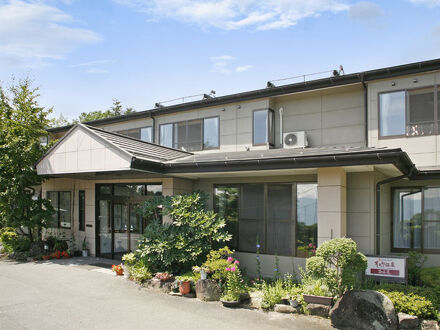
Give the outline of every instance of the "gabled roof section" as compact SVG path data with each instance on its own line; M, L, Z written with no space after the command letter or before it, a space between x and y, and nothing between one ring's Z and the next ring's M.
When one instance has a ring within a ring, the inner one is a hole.
M84 126L88 129L114 145L135 157L145 159L145 160L161 162L174 160L176 159L193 155L192 153L162 146L144 141L117 133L94 127L85 125Z

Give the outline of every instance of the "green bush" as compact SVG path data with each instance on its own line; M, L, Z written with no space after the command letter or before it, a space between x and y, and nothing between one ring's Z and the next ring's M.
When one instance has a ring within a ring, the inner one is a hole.
M321 278L315 279L316 278L305 277L307 278L303 278L302 285L302 289L303 293L310 295L323 296L328 297L332 297L332 292L329 288L325 281Z
M206 195L199 192L189 194L172 196L171 201L163 204L162 215L169 215L174 222L171 224L162 224L155 220L147 226L141 239L140 239L136 255L143 259L150 269L155 272L160 271L165 271L173 273L183 273L190 270L193 266L202 264L205 260L207 253L218 245L232 238L224 229L225 225L225 219L218 217L216 213L207 210L206 199ZM155 198L156 203L161 203L161 198ZM151 205L146 209L151 210Z
M14 245L16 241L17 241L19 236L18 235L14 229L9 227L7 227L0 230L0 241L2 245L4 250L6 253L10 253L14 252Z
M396 313L401 312L416 316L423 319L437 319L437 310L431 301L424 297L413 293L407 293L396 291L391 291L383 290L379 289L378 291L386 295L393 303Z
M282 300L287 298L290 296L290 292L289 292L284 288L282 279L279 279L272 283L263 282L262 287L262 291L263 295L261 305L262 309L272 309L277 304L281 303Z
M420 275L423 265L426 261L427 260L427 256L415 251L410 251L412 252L408 252L408 257L407 261L408 267L408 280L409 284L414 285L421 285L421 282Z
M229 265L227 258L234 253L226 246L220 249L216 250L211 250L207 256L207 260L202 266L208 268L212 278L221 281L225 281L228 275L226 269Z
M430 287L440 287L440 267L431 267L429 268L423 268L420 272L420 278L423 283L424 284Z
M316 256L307 259L306 266L306 276L317 279L322 279L330 290L336 295L341 296L345 291L354 287L358 282L358 274L366 270L367 262L366 257L361 253L357 251L357 245L352 239L346 238L336 238L325 242L316 250Z
M126 267L128 271L129 278L139 283L142 283L152 278L153 277L147 266L146 266L142 260L139 261L133 265L126 265Z

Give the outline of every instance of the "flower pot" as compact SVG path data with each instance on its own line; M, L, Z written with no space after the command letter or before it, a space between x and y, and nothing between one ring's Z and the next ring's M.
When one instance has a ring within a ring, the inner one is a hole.
M230 301L220 300L224 307L233 308L239 307L240 305L240 301Z
M44 261L45 260L46 261L51 259L51 256L47 255L46 255L42 257Z
M124 273L123 269L119 270L115 270L116 275L118 276L122 276Z
M333 297L318 296L312 295L303 294L304 301L307 303L319 304L331 306L333 301Z
M182 295L186 295L190 293L191 286L190 285L190 281L181 281L179 285L179 291Z
M84 257L88 257L88 250L82 250L82 256Z

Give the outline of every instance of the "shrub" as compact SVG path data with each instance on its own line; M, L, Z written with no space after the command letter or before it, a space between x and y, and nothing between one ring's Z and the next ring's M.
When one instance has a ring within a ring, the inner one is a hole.
M330 297L332 296L332 292L329 288L325 281L321 278L315 279L316 278L305 277L307 278L303 278L302 287L303 293L311 295Z
M431 267L429 268L423 268L420 272L420 278L423 283L428 286L433 287L440 287L440 267Z
M14 229L9 227L7 227L0 230L0 241L2 244L3 248L6 253L10 253L14 252L14 245L15 243L18 239L18 235Z
M289 296L289 292L284 288L282 280L279 279L271 284L263 281L262 287L262 291L263 295L261 305L262 309L273 309L274 305L280 303L281 301Z
M176 273L182 273L191 270L192 267L205 261L206 255L217 245L229 240L232 237L224 230L225 224L225 220L212 211L207 211L206 200L206 195L199 192L189 194L172 196L168 206L166 202L163 205L162 215L168 215L173 219L173 224L161 224L157 221L154 221L145 228L144 234L140 240L136 255L142 258L152 271L168 271ZM156 203L161 203L161 199L156 197Z
M401 312L416 316L423 319L437 319L437 311L432 302L424 297L413 293L405 294L407 293L396 291L391 291L383 290L379 289L378 291L386 295L393 303L396 313Z
M125 265L129 266L133 266L137 261L137 259L134 253L128 253L123 255L122 260L123 261Z
M229 265L227 258L231 256L234 253L226 246L220 249L216 250L211 250L207 256L207 260L202 266L208 268L212 278L217 280L222 281L226 280L228 273L226 269Z
M316 256L307 259L306 266L306 276L317 279L321 278L334 294L340 296L347 290L355 286L358 281L358 273L365 271L367 264L366 257L361 253L357 251L357 245L352 239L346 238L337 238L324 242L316 251Z
M127 263L126 262L126 266L128 273L129 278L135 281L135 282L142 283L152 278L153 277L147 266L146 266L142 260L140 260L134 263L129 264Z
M422 269L423 265L426 261L427 260L427 256L415 251L410 251L412 252L408 252L408 257L407 261L408 265L408 280L409 284L414 285L419 285L421 284L420 273Z

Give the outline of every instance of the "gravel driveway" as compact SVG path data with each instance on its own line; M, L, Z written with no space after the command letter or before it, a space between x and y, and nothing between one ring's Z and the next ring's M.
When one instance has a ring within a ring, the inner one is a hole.
M115 277L109 269L87 264L109 262L92 258L75 258L73 259L42 262L18 263L7 261L0 261L0 329L179 329L317 329L328 329L330 325L328 320L311 317L285 315L245 309L226 309L219 302L206 303L193 299L174 297L139 288L136 284L121 277Z

